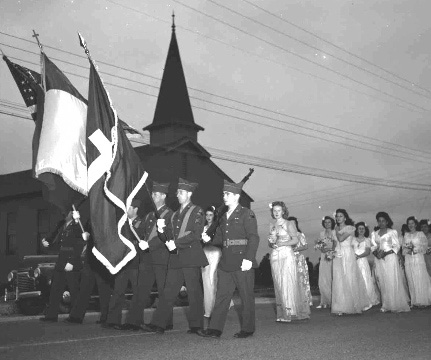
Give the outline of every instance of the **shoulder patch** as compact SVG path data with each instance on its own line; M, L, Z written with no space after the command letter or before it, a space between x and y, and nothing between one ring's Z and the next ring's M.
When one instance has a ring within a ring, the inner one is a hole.
M256 217L253 211L251 210L250 209L249 216L249 217L253 219L256 218Z

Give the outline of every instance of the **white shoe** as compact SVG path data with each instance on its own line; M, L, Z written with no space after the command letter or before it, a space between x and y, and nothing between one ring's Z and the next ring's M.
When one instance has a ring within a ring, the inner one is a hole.
M366 311L372 308L372 305L371 304L369 305L362 310L365 311Z
M324 308L323 305L320 305L316 306L316 309L320 309Z

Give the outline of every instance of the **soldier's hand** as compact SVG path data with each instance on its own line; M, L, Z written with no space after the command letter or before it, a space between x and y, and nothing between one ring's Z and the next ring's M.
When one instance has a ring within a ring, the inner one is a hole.
M49 242L45 240L47 239L43 238L41 241L43 246L45 247L49 247Z
M202 239L204 243L206 243L210 241L211 241L211 237L204 231L201 236Z
M146 241L141 240L140 242L139 240L139 248L144 251L149 248L148 242Z
M79 218L80 220L80 215L79 211L74 211L76 210L72 211L72 216L76 223L77 221L78 223Z
M73 265L69 263L67 263L64 269L66 272L69 272L73 270Z
M252 267L252 262L250 260L244 259L243 259L241 267L242 272L243 271L249 271Z
M83 232L82 235L83 240L86 241L90 238L90 233L88 232Z
M171 251L172 251L176 249L176 246L174 240L170 240L165 243L165 244L170 252Z

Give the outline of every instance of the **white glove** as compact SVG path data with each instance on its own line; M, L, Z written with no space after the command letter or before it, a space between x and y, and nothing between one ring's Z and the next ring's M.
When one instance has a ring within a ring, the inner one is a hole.
M211 237L209 235L208 236L206 232L203 232L201 236L202 239L204 243L206 243L210 241L211 241Z
M163 228L166 226L165 221L165 219L158 219L157 222L157 228L158 232L162 233L164 232Z
M176 246L174 240L170 240L165 243L165 244L170 252L171 251L172 251L176 249Z
M86 241L90 238L90 233L88 232L83 232L82 235L83 240Z
M66 272L69 272L73 270L73 265L69 263L67 263L64 269Z
M49 247L49 242L44 239L46 238L43 238L42 241L41 240L43 246L45 247Z
M139 248L144 251L149 248L148 242L146 241L141 240L140 242L139 240Z
M79 218L80 220L80 215L79 211L74 211L76 210L72 211L72 215L74 220L76 221L74 222L78 222Z
M252 267L252 262L250 260L244 259L243 259L241 267L242 272L243 271L247 271L251 269Z

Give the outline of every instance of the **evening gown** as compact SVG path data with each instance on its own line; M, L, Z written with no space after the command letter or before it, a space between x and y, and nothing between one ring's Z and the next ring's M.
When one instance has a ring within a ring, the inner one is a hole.
M302 293L303 299L300 301L304 300L308 302L309 306L313 305L309 278L309 274L307 262L305 256L299 251L296 249L298 248L307 246L307 242L304 234L299 232L298 233L298 244L294 248L294 252L297 262L298 280L302 289Z
M332 277L333 261L331 258L330 260L326 258L326 254L322 252L320 258L319 274L318 283L320 294L321 296L320 301L320 305L326 307L331 307L332 291ZM330 249L333 247L333 243L336 239L335 231L333 230L331 232L331 236L329 237L326 235L325 231L321 231L319 239L324 240L326 249Z
M405 271L411 299L411 306L427 306L431 305L431 279L427 271L425 261L424 255L426 251L428 243L427 239L423 232L418 231L415 233L406 233L404 237L403 245L408 245L412 244L414 247L414 253L408 255L405 249L404 251L405 257Z
M282 322L289 322L292 320L309 318L310 311L307 299L303 295L302 287L298 278L298 271L296 258L293 250L293 246L280 246L285 242L291 240L293 236L298 236L294 223L287 220L280 225L274 224L276 235L276 242L277 248L272 249L270 258L272 274L274 283L276 305L277 321Z
M372 276L370 266L367 257L362 257L356 260L361 273L364 280L367 291L368 296L372 305L376 305L380 303L380 295L377 290L374 278ZM352 242L353 247L356 255L360 255L364 253L367 248L371 249L371 242L369 238L365 238L362 242L358 240L360 239L354 238Z
M431 251L430 251L424 255L425 259L426 266L429 276L431 276ZM431 233L429 233L427 239L428 244L427 247L429 249L431 249Z
M348 238L341 242L337 241L335 250L336 254L333 261L332 305L331 306L331 313L342 314L357 314L372 306L367 293L365 283L356 261L355 254L352 245L352 234ZM343 234L348 233L353 234L355 230L354 226L347 225L339 231Z
M397 230L387 229L387 233L381 236L378 234L378 230L373 232L371 235L371 251L380 249L386 252L391 250L394 252L386 256L382 259L375 258L375 274L378 286L380 290L382 306L381 311L404 312L410 311L408 291L404 283L404 276L398 258L397 254L400 248Z

